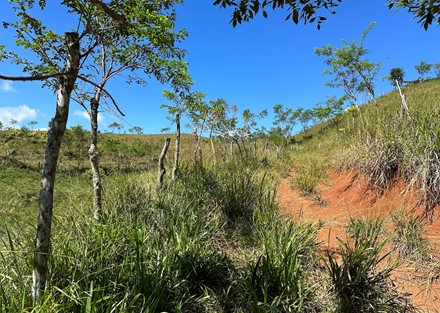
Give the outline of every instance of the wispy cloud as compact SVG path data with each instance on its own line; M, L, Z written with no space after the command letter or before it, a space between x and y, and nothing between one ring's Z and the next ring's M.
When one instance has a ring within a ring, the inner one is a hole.
M37 112L36 110L31 108L24 104L17 107L0 107L0 120L3 124L8 125L10 126L10 122L11 120L15 120L19 123L20 123L25 120L30 119L35 119L37 116Z
M13 85L13 82L9 81L5 81L3 80L0 85L0 90L1 90L6 93L7 92L16 92L15 88L11 85Z
M77 116L90 121L90 118L88 113L84 111L78 110L77 110L73 112L74 117L75 116ZM98 113L98 124L101 124L105 123L105 118L102 114Z

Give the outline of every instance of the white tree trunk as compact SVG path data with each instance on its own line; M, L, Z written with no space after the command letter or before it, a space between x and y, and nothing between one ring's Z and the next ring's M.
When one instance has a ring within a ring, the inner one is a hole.
M91 132L90 130L91 138L91 143L88 151L89 159L91 164L92 174L92 180L94 195L94 216L95 220L99 221L101 217L102 213L102 191L101 178L99 170L99 157L97 153L98 131L98 112L99 102L96 98L92 98L90 102L90 116Z
M401 119L405 118L406 117L410 118L410 114L409 109L407 104L405 95L403 94L399 84L397 80L395 82L400 94L401 100L401 104L400 115Z
M49 126L46 149L43 163L42 176L40 184L38 219L37 229L36 244L34 253L32 289L32 295L35 302L42 298L44 293L48 270L48 265L53 205L53 196L58 158L62 140L66 127L68 116L70 97L72 91L78 74L80 54L79 53L79 40L77 32L65 33L67 52L66 72L70 75L59 78L56 105L56 113Z
M216 152L213 139L212 132L212 127L210 131L210 136L209 136L210 138L211 148L213 160L214 167L216 164Z
M175 153L174 164L172 172L172 180L177 180L177 179L179 175L179 169L180 149L180 140L181 136L180 123L180 114L176 114L176 136L175 149Z
M202 162L203 160L202 155L202 151L200 143L200 137L199 137L197 132L197 128L194 128L193 131L196 147L194 151L194 163L201 166L203 165Z

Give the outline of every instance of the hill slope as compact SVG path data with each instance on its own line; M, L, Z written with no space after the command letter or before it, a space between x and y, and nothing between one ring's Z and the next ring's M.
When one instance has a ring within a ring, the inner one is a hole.
M353 226L377 220L383 221L388 235L394 235L388 249L391 254L405 262L394 274L395 282L403 293L407 293L418 307L429 312L439 312L440 304L440 217L439 195L440 191L440 144L440 80L411 85L403 89L410 112L402 114L400 94L396 91L377 99L377 106L373 103L347 113L338 121L317 126L297 137L303 142L298 146L292 172L282 180L278 192L278 197L282 211L295 220L305 222L324 223L317 237L324 245L324 252L339 254L341 247L339 240L348 241L352 235Z

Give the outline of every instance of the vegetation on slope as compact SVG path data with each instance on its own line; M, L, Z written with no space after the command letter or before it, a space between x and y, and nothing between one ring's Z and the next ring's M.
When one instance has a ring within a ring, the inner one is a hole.
M10 187L4 191L14 190L14 198L5 193L1 199L8 199L12 210L0 212L8 221L2 230L0 308L6 312L28 311L39 312L266 312L349 312L346 302L359 301L355 293L346 295L340 294L341 282L331 282L331 267L323 267L320 255L320 243L314 239L320 225L301 224L283 219L279 211L274 192L279 176L285 174L292 163L300 166L305 154L316 141L312 138L285 150L282 158L277 158L274 149L267 156L262 153L240 155L237 149L233 158L221 162L192 165L192 147L186 150L180 180L172 181L168 177L162 190L155 189L155 171L146 171L145 156L126 155L125 160L142 166L118 170L118 164L108 163L110 170L104 181L104 217L98 224L92 218L92 198L89 181L90 171L76 170L76 158L59 173L59 186L55 195L56 204L54 232L51 251L49 284L43 301L33 307L30 295L30 271L34 229L32 221L37 201L34 196L28 201L24 193L37 193L25 187L30 181L38 179L37 169L21 161L15 162L8 157L3 159L2 172ZM377 255L362 253L362 247L354 246L347 254L361 254L366 273L375 273L384 279L365 282L371 287L381 286L380 294L369 298L365 305L380 305L391 312L407 312L412 308L404 298L389 303L382 301L396 295L388 276L378 273ZM152 137L103 135L122 142L150 139ZM157 156L164 137L157 135ZM320 157L319 143L310 158ZM17 134L17 139L24 140L34 138ZM23 160L31 159L26 153ZM329 143L322 142L321 149Z

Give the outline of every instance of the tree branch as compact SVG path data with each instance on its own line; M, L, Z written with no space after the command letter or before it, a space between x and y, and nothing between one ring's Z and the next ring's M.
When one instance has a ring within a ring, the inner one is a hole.
M126 26L128 26L128 23L124 17L119 14L109 7L104 3L100 0L89 0L89 2L90 2L98 8L98 9L102 11L109 16L114 20L121 25Z
M0 74L0 79L4 80L19 81L30 81L45 80L50 78L54 78L64 76L68 76L69 74L70 73L63 72L62 73L48 74L44 75L28 76L25 77L21 76L8 76Z
M97 88L101 89L109 98L118 112L123 116L125 116L125 115L121 110L117 104L115 100L108 91L107 91L99 85L91 81L83 76L79 75L78 78L92 85Z

